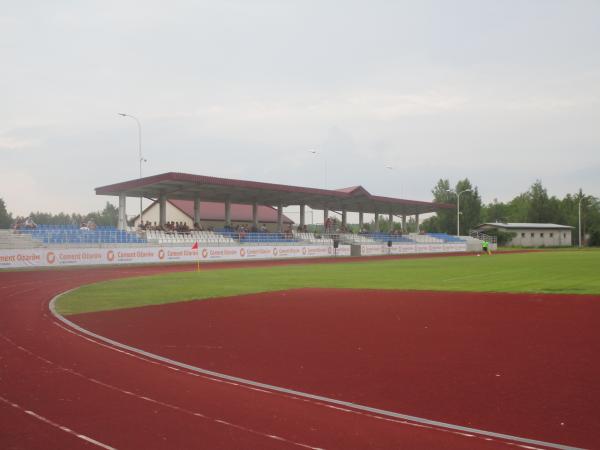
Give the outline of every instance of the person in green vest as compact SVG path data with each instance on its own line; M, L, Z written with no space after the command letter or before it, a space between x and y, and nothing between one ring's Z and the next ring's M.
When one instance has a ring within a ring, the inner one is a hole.
M486 240L485 239L482 243L482 246L483 252L489 254L487 255L491 255L491 252L489 248L489 242Z

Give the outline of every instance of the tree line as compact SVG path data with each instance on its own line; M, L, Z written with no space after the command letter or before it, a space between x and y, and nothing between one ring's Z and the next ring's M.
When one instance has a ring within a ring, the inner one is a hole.
M78 225L85 222L93 221L96 225L105 226L116 226L118 221L118 208L109 202L107 202L103 210L90 212L86 214L73 213L69 214L62 212L56 214L44 212L31 212L28 216L37 224L59 225L64 224L71 224ZM10 228L19 219L8 212L4 200L0 197L0 229Z
M581 215L582 235L586 245L600 246L600 199L590 195L586 195L580 190L561 199L555 196L550 196L540 180L536 180L526 192L521 193L508 202L500 202L496 199L490 203L484 205L477 188L467 179L459 180L453 188L448 179L440 179L432 190L434 202L457 204L457 193L463 192L460 196L460 235L466 235L479 224L490 222L537 223L550 223L573 226L575 230L572 234L574 244L579 244L578 239L579 204L581 200ZM456 234L457 227L456 210L441 210L434 216L423 221L421 228L428 232L444 232L450 234Z

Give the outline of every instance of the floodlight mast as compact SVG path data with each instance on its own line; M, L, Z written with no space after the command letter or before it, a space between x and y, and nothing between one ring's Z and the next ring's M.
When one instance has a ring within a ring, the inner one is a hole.
M466 189L458 193L447 188L446 192L452 193L456 195L457 195L457 232L456 236L459 237L460 235L460 195L466 192L472 192L472 189Z
M324 189L327 189L327 161L324 152L316 150L317 149L308 149L308 153L309 152L316 156L322 156L324 163Z
M139 179L143 178L142 177L142 163L148 161L142 157L142 133L141 124L138 118L132 115L124 113L117 113L123 117L128 117L133 119L136 121L138 129L138 144L139 156L138 154L139 162ZM143 224L143 212L142 201L143 197L144 196L140 195L140 226L144 225Z
M582 249L582 237L581 218L581 202L583 198L583 195L581 189L580 190L579 202L578 207L578 247Z

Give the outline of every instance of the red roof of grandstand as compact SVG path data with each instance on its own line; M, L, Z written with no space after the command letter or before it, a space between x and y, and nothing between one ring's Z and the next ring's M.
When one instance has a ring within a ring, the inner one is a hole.
M202 221L222 221L225 217L225 204L214 202L200 202L200 217ZM231 204L231 220L235 222L252 222L252 205L236 204ZM259 205L257 213L259 222L270 223L277 223L277 210L268 206ZM194 203L190 200L168 200L171 204L183 212L191 218L194 218ZM293 223L293 221L283 214L283 223Z
M454 205L448 204L374 196L361 186L357 186L338 190L332 190L241 180L228 179L181 173L171 172L96 188L96 195L124 195L132 197L142 196L155 199L162 195L171 200L191 200L199 197L202 201L223 202L229 200L236 203L249 205L255 202L261 205L294 205L305 204L314 209L342 210L372 213L407 215L434 212L441 209L453 209Z

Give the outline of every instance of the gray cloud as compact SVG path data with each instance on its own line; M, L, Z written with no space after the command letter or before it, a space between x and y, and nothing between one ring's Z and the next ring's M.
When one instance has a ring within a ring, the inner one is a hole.
M508 200L540 177L555 196L580 188L600 196L597 169L600 165L598 125L600 121L600 3L592 1L486 2L473 1L377 2L288 1L152 2L22 2L4 6L0 21L3 75L0 79L0 193L12 211L21 214L41 209L85 211L101 207L107 198L95 198L93 187L137 177L137 136L134 122L115 115L122 110L142 120L146 174L175 171L321 187L324 182L324 163L306 151L317 147L327 158L329 188L361 184L374 193L429 200L431 187L440 178L472 178L485 200Z

